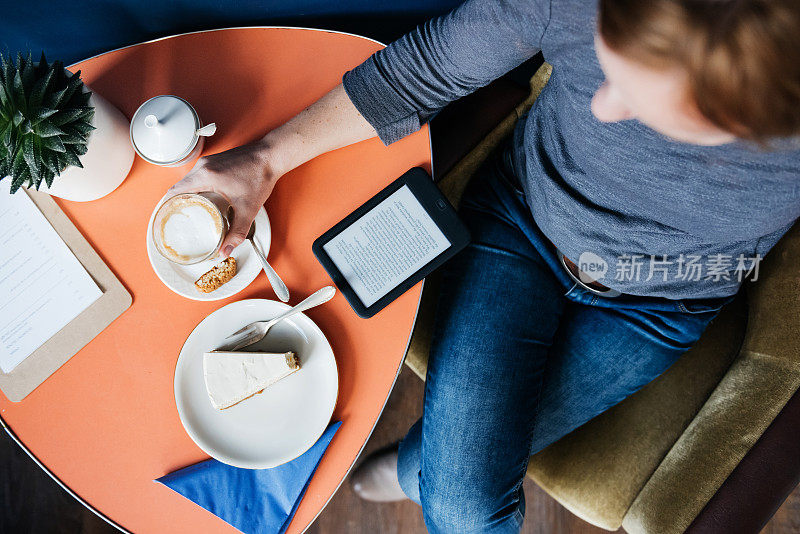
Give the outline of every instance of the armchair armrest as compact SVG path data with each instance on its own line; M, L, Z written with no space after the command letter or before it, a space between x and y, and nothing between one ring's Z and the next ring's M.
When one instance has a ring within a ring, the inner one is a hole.
M800 426L800 390L791 399L695 519L687 530L687 534L716 534L723 532L730 534L747 534L759 532L791 492L800 482L800 441L797 437Z
M797 436L800 429L800 390L795 393L692 523L686 532L693 534L724 532L734 533L752 533L760 531L794 487L800 483L800 441ZM750 324L743 348L751 354L767 355L782 361L798 374L800 365L800 279L797 274L800 257L800 228L796 225L768 255L761 273L763 278L749 287L750 301Z

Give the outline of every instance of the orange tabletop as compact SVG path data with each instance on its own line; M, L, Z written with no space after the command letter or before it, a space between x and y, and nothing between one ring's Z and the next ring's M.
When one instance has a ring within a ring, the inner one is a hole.
M14 432L59 479L101 512L132 532L236 532L231 526L153 480L167 473L208 458L186 435L178 416L173 393L174 370L181 346L193 327L211 312L231 301L248 298L275 298L263 273L244 291L225 301L195 302L176 295L161 283L149 265L144 242L149 216L166 189L190 169L154 167L137 157L130 174L118 189L106 197L89 203L58 202L133 296L133 306L19 404L0 399L0 411ZM206 123L216 122L219 132L206 143L205 154L218 152L256 139L303 109L340 82L342 75L383 45L359 36L316 30L281 28L237 28L180 35L113 51L74 65L89 85L131 117L138 105L156 94L174 94L189 100ZM273 231L269 259L291 291L293 304L331 281L310 250L314 239L413 165L430 169L430 146L427 128L387 148L375 139L326 154L291 172L280 181L266 205ZM422 290L419 284L370 320L358 318L341 294L323 306L307 312L331 341L339 372L339 396L333 419L343 422L313 477L289 530L301 533L323 509L354 463L378 419L401 366Z

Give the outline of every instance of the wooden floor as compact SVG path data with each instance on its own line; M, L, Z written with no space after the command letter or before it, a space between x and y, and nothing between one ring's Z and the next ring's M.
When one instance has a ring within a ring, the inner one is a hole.
M27 457L4 433L0 431L0 533L30 534L110 534L116 531L83 507L62 490ZM419 507L409 501L395 504L376 504L364 502L357 498L346 481L321 515L308 531L309 534L413 534L426 532ZM420 415L423 383L407 369L404 369L364 454L392 443L402 437L405 431ZM527 534L597 534L607 532L578 519L562 507L527 479L524 486L527 506L526 517L523 532ZM800 489L796 489L779 510L764 530L763 534L800 534Z

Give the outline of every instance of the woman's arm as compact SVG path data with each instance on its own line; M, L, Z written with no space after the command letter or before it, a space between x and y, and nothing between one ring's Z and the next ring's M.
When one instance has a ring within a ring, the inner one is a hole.
M317 101L284 124L273 130L257 141L214 155L201 158L184 179L170 189L169 194L192 192L214 191L227 197L234 209L234 219L221 249L225 257L244 240L256 213L270 195L278 179L291 170L323 153L376 136L376 131L361 115L351 101L340 84Z
M468 0L449 13L428 21L369 58L344 76L343 86L358 110L375 128L382 141L389 144L415 131L436 112L447 104L484 86L522 63L540 50L543 37L550 20L550 0Z
M376 131L359 112L353 104L340 84L310 106L281 126L268 133L260 142L266 156L270 159L269 166L277 174L282 175L321 154L376 136Z

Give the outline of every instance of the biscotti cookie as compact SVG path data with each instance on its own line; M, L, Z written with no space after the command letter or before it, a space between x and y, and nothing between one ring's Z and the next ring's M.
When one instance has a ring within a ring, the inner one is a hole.
M232 257L228 257L220 263L204 274L195 282L195 286L202 292L207 293L214 291L224 284L232 279L236 273L236 260Z

